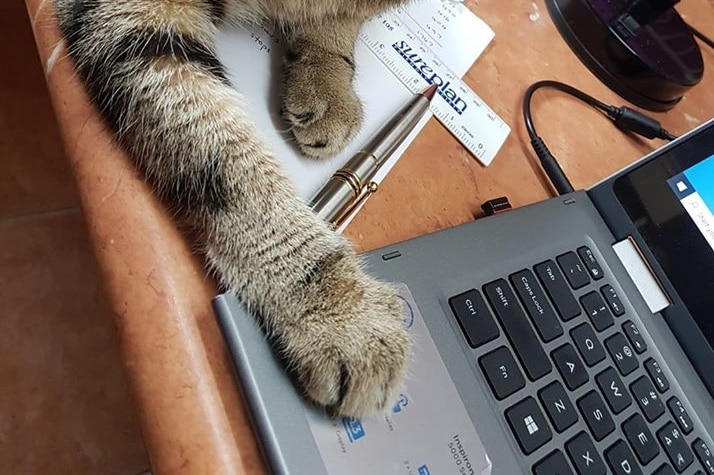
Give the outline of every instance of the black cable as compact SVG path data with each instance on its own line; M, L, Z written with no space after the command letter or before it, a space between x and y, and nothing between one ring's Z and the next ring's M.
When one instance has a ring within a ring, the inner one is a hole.
M647 138L658 138L666 140L673 140L677 138L663 128L659 122L652 118L626 106L618 107L606 104L587 94L569 85L557 81L545 80L534 83L526 90L523 101L523 115L525 124L532 146L538 157L543 168L557 192L561 195L573 192L573 187L557 161L548 148L543 140L536 132L531 113L531 103L534 93L541 88L552 88L568 94L601 111L621 130L634 133Z
M533 95L538 89L545 88L554 88L570 95L606 113L609 107L604 103L581 91L573 87L561 82L550 80L544 80L532 84L526 91L523 106L524 117L527 129L531 138L537 135L534 128L530 112L530 105Z
M685 23L689 29L690 29L694 36L711 48L714 49L714 41L690 25L689 23L685 22Z

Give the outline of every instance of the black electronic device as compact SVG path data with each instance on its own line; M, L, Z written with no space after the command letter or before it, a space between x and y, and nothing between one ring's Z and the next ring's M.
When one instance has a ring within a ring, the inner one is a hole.
M680 0L545 0L549 13L560 33L577 56L601 81L618 94L635 105L653 111L666 111L675 106L681 99L684 93L702 80L704 67L701 52L690 28L672 6Z

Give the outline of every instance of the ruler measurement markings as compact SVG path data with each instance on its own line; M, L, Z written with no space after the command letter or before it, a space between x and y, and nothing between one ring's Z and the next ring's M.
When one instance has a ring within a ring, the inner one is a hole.
M380 31L373 33L377 38L370 38L371 30L363 31L360 37L363 42L370 50L413 94L423 89L423 84L431 83L426 76L433 73L432 82L438 80L440 86L437 96L431 106L432 112L459 141L476 157L488 164L502 145L510 129L472 90L425 46L420 36L411 31L407 25L395 18L386 18L383 13L375 25L381 27ZM408 40L408 50L401 52L397 46L400 38ZM417 55L415 64L409 64L415 55L406 56L409 51ZM476 109L468 109L469 105L473 105ZM472 129L482 131L479 135ZM408 19L415 21L409 14Z

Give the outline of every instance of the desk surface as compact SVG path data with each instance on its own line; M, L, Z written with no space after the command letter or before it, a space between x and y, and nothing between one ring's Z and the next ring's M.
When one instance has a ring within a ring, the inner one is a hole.
M265 471L243 402L232 375L229 360L209 304L216 285L204 275L200 259L117 147L89 104L67 60L47 0L26 0L63 138L80 193L90 235L114 311L118 334L154 474L259 474ZM345 233L359 250L368 250L472 220L485 200L506 195L516 207L548 198L550 187L531 150L520 116L521 94L530 83L542 79L560 79L591 93L604 101L620 104L621 100L597 81L569 50L551 23L542 0L469 0L465 2L497 32L494 42L465 78L475 91L514 129L492 166L485 168L476 162L437 121L430 122ZM540 131L576 188L588 187L661 144L623 136L596 112L557 92L543 91L535 101L534 114ZM714 116L714 75L708 70L703 81L671 112L657 115L667 129L678 135ZM683 1L680 10L700 31L714 32L714 3L710 0ZM714 68L714 52L704 48L705 64Z

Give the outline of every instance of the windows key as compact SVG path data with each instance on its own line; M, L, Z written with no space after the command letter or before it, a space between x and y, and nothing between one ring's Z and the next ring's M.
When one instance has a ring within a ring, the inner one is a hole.
M507 410L505 414L510 427L524 454L529 455L552 439L552 432L546 420L537 403L533 397L528 397Z

